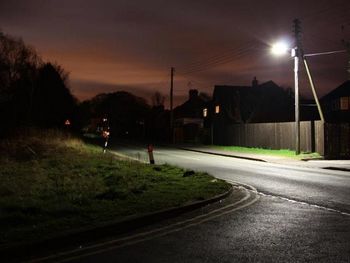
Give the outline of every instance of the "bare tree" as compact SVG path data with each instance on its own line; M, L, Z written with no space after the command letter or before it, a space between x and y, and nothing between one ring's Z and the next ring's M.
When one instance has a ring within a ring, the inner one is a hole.
M153 107L164 106L165 96L163 95L158 91L156 91L152 96L152 105Z
M42 62L40 58L32 47L25 45L22 39L13 37L0 32L0 101L8 100L15 92L15 88L30 89L32 88L34 79L36 78L37 69Z

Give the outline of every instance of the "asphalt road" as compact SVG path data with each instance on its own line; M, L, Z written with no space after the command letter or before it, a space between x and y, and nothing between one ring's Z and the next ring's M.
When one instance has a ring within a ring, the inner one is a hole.
M296 201L305 202L309 204L321 206L325 208L334 209L350 214L350 172L338 171L276 164L212 155L176 149L172 149L163 147L155 149L154 154L156 163L167 163L180 166L186 168L201 171L205 171L219 178L231 181L235 181L251 185L256 188L260 193L270 195L277 196ZM116 146L115 149L120 152L139 160L147 162L148 156L145 149L134 147L127 147Z
M166 148L157 148L154 153L156 163L168 163L195 170L206 171L217 177L233 182L239 182L250 185L256 188L257 192L250 191L250 200L254 200L240 209L229 210L202 221L198 219L185 227L178 227L170 231L154 232L154 229L164 229L164 226L171 226L172 222L165 222L152 226L153 230L144 229L134 233L135 237L132 242L126 238L123 243L103 249L103 245L93 253L84 253L68 260L70 262L350 262L350 173L346 172L296 167L231 158ZM145 149L116 146L115 150L137 159L147 161L147 153ZM174 220L185 220L183 217Z

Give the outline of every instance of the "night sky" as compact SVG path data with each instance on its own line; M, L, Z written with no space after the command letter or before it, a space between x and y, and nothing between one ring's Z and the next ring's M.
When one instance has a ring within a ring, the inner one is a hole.
M110 0L0 0L0 27L3 32L22 37L25 42L35 47L44 60L57 62L70 72L70 87L74 95L82 101L99 93L123 90L148 98L157 90L168 96L171 65L176 68L175 91L176 104L184 101L190 87L212 94L213 86L217 84L236 85L250 85L254 75L261 82L271 80L284 87L293 87L293 62L289 56L276 58L269 53L269 45L280 39L284 39L292 44L292 20L298 17L302 22L305 53L323 52L344 49L341 42L342 37L350 40L350 0L310 0L306 1L266 0L257 1L249 0L212 1L208 0L195 1L185 0L168 1L160 0L134 1ZM343 54L316 57L308 59L319 95L323 95L347 80L347 54ZM310 96L309 87L303 80L301 90L303 96ZM346 25L342 34L341 25Z

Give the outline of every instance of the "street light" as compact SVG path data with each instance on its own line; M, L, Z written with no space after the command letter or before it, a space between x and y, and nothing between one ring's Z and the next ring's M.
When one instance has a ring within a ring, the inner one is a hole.
M292 48L294 49L289 48L287 44L284 42L278 42L271 46L271 52L275 55L279 56L284 55L289 51L291 52L291 55L294 59L294 84L295 92L294 90L295 98L295 151L297 155L300 154L300 120L299 115L300 117L299 108L299 88L298 83L299 83L298 79L299 63L300 52L298 52L297 48Z
M314 84L308 65L306 58L307 57L317 56L322 55L327 55L346 52L346 50L341 50L326 52L317 53L309 54L305 54L296 47L294 48L289 48L285 42L279 42L272 45L271 50L273 54L278 56L287 54L288 50L294 59L294 68L295 90L295 122L296 150L296 154L300 154L300 136L299 103L299 91L298 82L299 60L300 57L303 61L310 84L312 90L313 96L315 100L322 123L324 123L324 117L322 109L315 89Z
M277 56L279 56L287 54L287 53L289 49L288 45L284 42L278 42L274 44L273 44L271 48L272 55L273 54Z

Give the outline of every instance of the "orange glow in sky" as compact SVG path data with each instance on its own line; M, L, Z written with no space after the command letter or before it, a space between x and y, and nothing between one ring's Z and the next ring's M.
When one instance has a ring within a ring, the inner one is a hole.
M341 38L350 38L350 28L348 16L350 9L350 1L336 0L338 1L319 0L316 7L312 1L271 1L218 1L214 3L210 0L196 1L181 0L172 2L156 0L142 1L83 0L67 1L18 0L13 2L9 1L0 1L0 27L5 33L22 37L25 42L35 47L45 60L58 63L70 73L70 87L74 95L81 100L90 98L100 93L125 90L148 99L155 91L159 91L165 95L169 94L170 67L175 67L175 99L177 104L185 101L189 87L211 95L215 84L236 85L250 85L254 75L261 82L271 80L284 87L293 87L293 67L290 57L273 58L268 50L271 43L280 38L292 40L292 22L297 16L302 22L305 53L327 51L343 49ZM346 67L348 59L346 53L325 57L310 58L309 62L319 94L323 95L335 88L347 79ZM311 92L302 73L301 94L309 97ZM341 25L345 25L345 31L340 31Z

